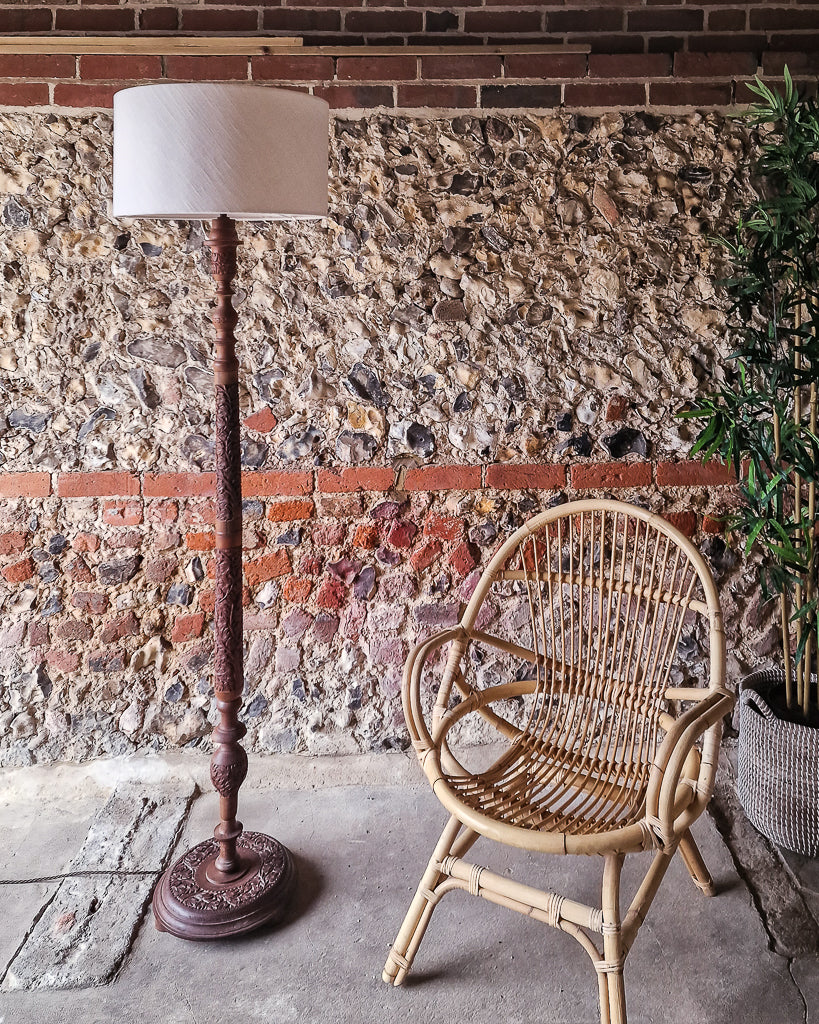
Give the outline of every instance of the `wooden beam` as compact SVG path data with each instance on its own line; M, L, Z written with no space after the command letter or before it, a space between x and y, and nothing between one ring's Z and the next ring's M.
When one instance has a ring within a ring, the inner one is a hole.
M589 53L589 45L568 44L550 45L530 44L443 46L304 46L300 37L270 36L190 37L178 36L0 36L0 54L38 54L189 55L257 55L265 53L338 56L371 56L400 55L421 56L437 54L467 55L484 54L504 55L511 54L566 54Z

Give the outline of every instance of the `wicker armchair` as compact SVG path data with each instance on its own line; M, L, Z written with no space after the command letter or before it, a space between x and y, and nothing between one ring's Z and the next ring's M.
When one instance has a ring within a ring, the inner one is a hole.
M458 887L572 934L588 953L597 972L602 1024L626 1024L623 964L677 847L693 880L705 895L714 895L712 880L688 828L704 809L712 793L723 718L735 701L724 688L725 647L722 620L715 585L704 559L687 538L658 515L617 501L589 500L565 504L534 517L501 546L483 574L458 625L426 640L411 652L404 673L403 701L411 739L426 777L450 816L387 960L383 976L386 983L401 985L411 966L435 906L444 894ZM593 908L506 878L462 859L480 836L521 848L555 854L597 854L603 857L602 908ZM457 731L477 715L510 744L489 769L469 771L453 753ZM708 685L673 685L672 666L685 627L708 637L710 669ZM652 862L626 914L620 915L620 876L625 853L654 849ZM428 728L422 713L425 667L439 662L443 669ZM476 662L482 666L485 686L470 682ZM492 656L506 673L485 671Z

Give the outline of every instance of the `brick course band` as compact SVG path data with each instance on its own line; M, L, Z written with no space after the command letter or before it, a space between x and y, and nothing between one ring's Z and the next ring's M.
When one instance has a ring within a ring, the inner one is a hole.
M804 83L817 81L817 63L810 55L819 45L819 32L788 36L788 48L774 47L768 36L689 37L688 42L710 42L715 52L680 50L681 38L625 35L618 37L577 36L568 31L564 41L603 46L604 51L587 54L519 53L493 55L453 54L347 56L313 52L257 55L111 55L0 54L0 107L51 106L66 108L111 108L115 91L132 85L163 81L250 81L302 89L327 99L333 109L472 109L476 110L689 107L726 107L753 99L744 84L761 69L767 77L781 76L785 62ZM57 10L57 15L83 15L89 22L97 12L88 8L81 10ZM183 14L230 15L243 12L184 9ZM582 24L583 11L563 12L571 24ZM127 10L100 9L107 15L128 15ZM808 8L792 11L808 24ZM635 44L639 52L619 52L624 44ZM664 52L641 52L656 43ZM293 11L270 11L266 14L297 14ZM0 5L0 33L5 10ZM487 12L509 19L507 12ZM645 11L655 17L667 12Z

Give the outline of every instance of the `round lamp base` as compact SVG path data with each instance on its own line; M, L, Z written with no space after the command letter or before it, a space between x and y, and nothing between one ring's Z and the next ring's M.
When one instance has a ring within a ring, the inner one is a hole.
M216 839L202 842L187 852L163 874L154 892L153 905L156 928L184 939L199 940L218 939L240 934L279 920L283 916L294 887L295 869L290 852L275 839L257 832L243 832L236 844L242 864L243 872L227 884L214 879L215 862L219 849Z

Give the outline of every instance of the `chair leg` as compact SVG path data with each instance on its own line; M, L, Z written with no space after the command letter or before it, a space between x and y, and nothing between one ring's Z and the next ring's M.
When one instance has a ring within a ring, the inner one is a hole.
M387 959L382 975L383 980L388 984L397 986L403 983L422 940L433 911L438 901L434 889L442 877L437 865L450 854L462 823L453 815L446 826L431 858ZM461 838L460 847L469 839L467 850L478 836L470 832Z
M686 830L680 841L679 846L682 857L688 871L695 885L708 897L714 896L716 892L711 875L706 866L690 830Z
M605 856L602 901L604 959L598 967L598 976L600 995L601 1024L627 1024L623 968L626 954L622 936L619 901L620 875L624 859L623 854L609 854Z

